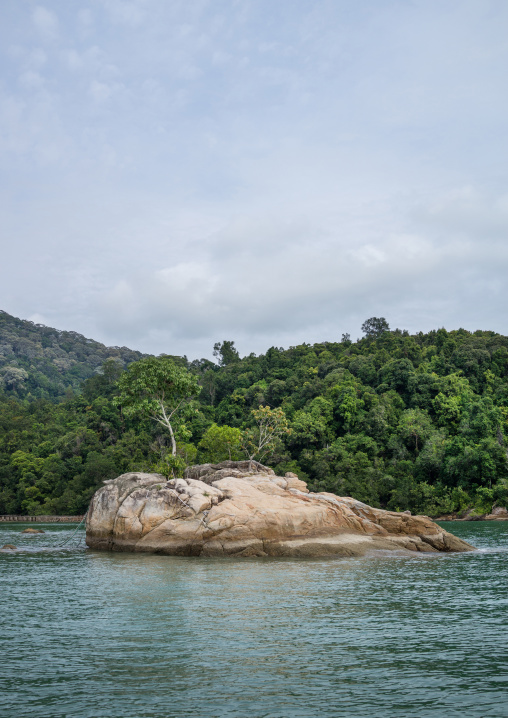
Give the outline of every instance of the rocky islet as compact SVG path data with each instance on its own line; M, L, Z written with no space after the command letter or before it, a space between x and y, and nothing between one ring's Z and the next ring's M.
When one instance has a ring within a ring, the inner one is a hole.
M105 482L92 499L86 522L86 543L93 549L203 556L289 556L293 557L358 556L374 551L394 551L427 553L475 550L472 546L444 530L427 517L376 509L349 497L341 497L326 492L312 493L296 475L289 473L282 478L258 462L243 461L193 466L186 470L184 477L168 480L160 474L131 472Z

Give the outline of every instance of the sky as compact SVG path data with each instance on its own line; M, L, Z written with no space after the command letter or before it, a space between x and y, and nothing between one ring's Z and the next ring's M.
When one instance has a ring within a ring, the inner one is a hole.
M363 321L374 315L412 333L440 327L493 330L508 335L506 288L508 269L508 3L504 0L47 0L43 2L0 0L0 308L16 316L147 353L211 357L214 342L233 339L241 355L307 342L340 341L343 332L359 338Z

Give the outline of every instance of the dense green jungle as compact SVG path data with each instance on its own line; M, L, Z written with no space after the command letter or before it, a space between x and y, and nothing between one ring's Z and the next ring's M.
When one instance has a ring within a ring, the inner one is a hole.
M373 318L362 324L363 337L355 342L343 334L340 341L269 349L265 355L240 357L233 341L218 342L214 348L215 361L172 356L174 364L197 378L199 394L185 402L173 418L178 458L170 456L170 435L157 421L125 412L118 400L121 377L146 355L125 348L107 347L73 332L63 332L0 313L0 514L82 514L101 482L131 470L157 471L168 474L189 464L245 458L241 439L255 424L259 406L282 410L289 428L270 445L270 453L257 457L280 473L292 471L308 482L310 489L352 496L373 506L437 516L450 513L479 516L508 503L508 338L491 331L437 330L411 335L405 330L391 330L384 319Z

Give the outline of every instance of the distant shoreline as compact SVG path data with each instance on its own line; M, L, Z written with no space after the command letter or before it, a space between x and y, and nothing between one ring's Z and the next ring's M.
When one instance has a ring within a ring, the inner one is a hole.
M492 521L508 521L508 516L500 516L486 515L471 517L460 518L451 516L446 516L446 515L431 519L434 521L439 522L445 521L464 522Z
M84 517L83 515L75 516L66 516L44 515L31 516L15 515L0 515L0 522L30 522L53 523L79 523Z
M85 515L71 516L43 515L32 516L20 515L0 515L0 522L14 522L23 523L28 522L51 523L80 523ZM508 521L508 516L495 516L489 515L459 518L458 516L445 515L431 519L434 521L444 521L467 522L491 520L496 521Z

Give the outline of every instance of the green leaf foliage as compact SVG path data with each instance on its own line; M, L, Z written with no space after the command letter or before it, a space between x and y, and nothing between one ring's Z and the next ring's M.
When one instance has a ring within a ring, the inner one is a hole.
M196 376L167 356L148 357L133 364L121 375L117 383L118 394L112 402L122 408L123 414L127 417L151 418L169 431L172 447L172 455L176 458L177 451L174 426L178 420L180 433L184 438L188 438L186 428L180 419L187 412L181 412L179 417L172 419L191 398L199 393L200 389Z
M239 460L244 458L242 450L242 433L240 429L226 425L222 426L212 423L212 425L207 429L198 445L199 451L199 458L202 463L217 463L227 460Z
M508 503L508 338L493 332L437 329L426 334L390 330L384 318L371 318L364 327L364 338L354 342L348 336L334 342L270 348L264 355L240 357L232 341L217 342L215 349L216 363L206 359L191 361L178 356L145 357L126 349L110 350L72 333L63 333L19 320L0 314L0 334L5 346L0 364L0 513L82 513L101 482L130 470L157 471L166 476L179 474L187 464L254 457L270 463L278 471L294 471L307 481L311 490L350 495L375 506L437 515L470 511L479 514Z

